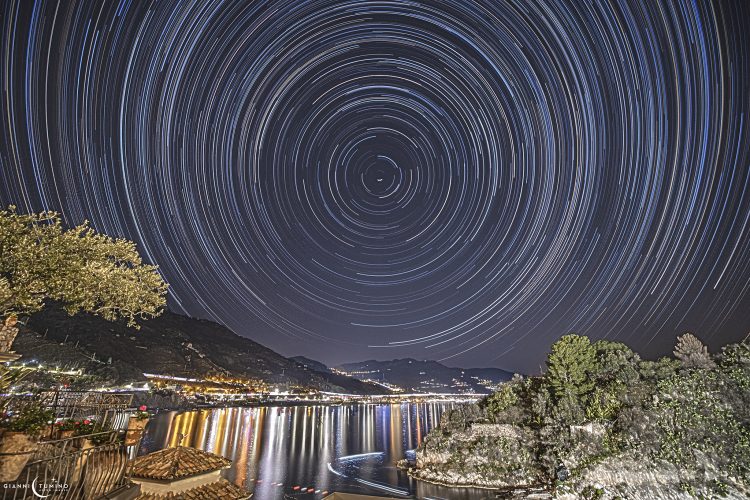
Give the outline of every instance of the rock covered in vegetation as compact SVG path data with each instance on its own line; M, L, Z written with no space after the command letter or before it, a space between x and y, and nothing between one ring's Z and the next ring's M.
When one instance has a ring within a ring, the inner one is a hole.
M519 426L490 424L474 422L463 429L447 430L444 426L442 432L431 433L426 441L416 454L416 469L411 474L415 477L439 483L454 485L468 485L492 488L516 488L536 486L544 482L544 472L538 465L533 454L533 448L527 445L534 439L532 431Z
M415 477L441 483L512 490L541 484L556 498L579 499L750 498L750 345L746 342L726 346L719 356L711 356L694 335L680 337L676 351L679 359L663 358L657 361L645 361L621 342L595 341L568 334L553 347L546 375L528 378L517 377L477 405L466 406L445 414L439 428L430 433L417 453L416 466L409 472Z
M600 500L671 500L705 498L745 499L750 497L750 492L745 485L738 481L727 477L724 473L709 464L702 470L688 470L663 460L652 460L630 453L611 456L582 470L565 483L558 484L554 498L561 500L595 499Z

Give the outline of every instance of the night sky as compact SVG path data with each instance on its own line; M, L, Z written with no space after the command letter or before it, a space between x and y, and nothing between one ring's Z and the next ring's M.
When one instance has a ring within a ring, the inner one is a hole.
M58 210L71 225L88 218L99 231L135 240L145 259L159 265L170 286L170 309L219 322L286 355L302 354L330 363L411 356L458 366L496 366L524 372L535 372L553 340L568 332L624 341L648 357L670 352L676 335L690 329L714 348L750 333L750 2L681 0L333 1L125 1L41 2L5 0L0 7L2 100L0 104L0 204L16 204L20 211Z

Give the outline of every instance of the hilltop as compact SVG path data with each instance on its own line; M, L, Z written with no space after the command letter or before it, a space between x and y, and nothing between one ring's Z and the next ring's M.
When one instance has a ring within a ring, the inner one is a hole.
M301 365L311 369L317 371L325 373L332 373L331 369L323 363L316 360L311 359L304 356L295 356L288 358L291 360Z

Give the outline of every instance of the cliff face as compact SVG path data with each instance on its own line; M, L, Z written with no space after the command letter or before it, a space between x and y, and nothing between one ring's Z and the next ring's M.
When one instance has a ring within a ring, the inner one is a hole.
M654 460L635 453L623 453L616 456L609 457L582 470L565 484L561 484L556 488L554 498L560 500L577 500L588 498L600 500L636 499L641 500L693 500L702 498L739 500L750 498L750 490L740 482L727 478L725 472L713 467L708 460L700 471L690 470L662 460ZM693 486L702 484L706 486Z
M465 429L451 432L436 432L430 434L416 454L416 466L411 472L414 477L440 483L454 485L476 486L490 488L524 488L535 487L547 481L544 473L535 461L532 445L535 439L530 431L517 426L473 423Z

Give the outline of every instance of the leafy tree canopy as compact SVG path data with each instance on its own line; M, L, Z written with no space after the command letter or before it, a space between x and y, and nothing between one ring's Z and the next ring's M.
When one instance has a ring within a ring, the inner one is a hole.
M47 300L59 301L70 315L83 311L98 315L108 320L125 319L129 326L137 327L136 320L158 316L165 306L167 286L159 274L156 266L144 264L133 242L96 233L87 222L70 229L64 229L59 214L52 212L42 212L38 214L19 214L13 206L0 211L0 317L34 313L42 308Z
M616 342L605 340L600 340L592 344L597 354L597 368L596 377L599 381L607 383L611 382L615 382L623 384L631 384L637 382L640 378L638 367L641 357L626 345L620 342Z

